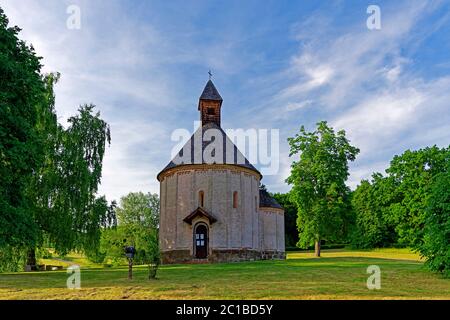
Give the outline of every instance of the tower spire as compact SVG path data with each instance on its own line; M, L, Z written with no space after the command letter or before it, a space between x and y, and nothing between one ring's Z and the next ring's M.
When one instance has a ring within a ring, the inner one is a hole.
M212 122L220 126L220 120L221 116L220 111L223 100L218 91L211 80L209 79L199 99L198 109L200 112L200 117L203 124L210 123ZM212 74L210 71L209 71L209 75L211 79Z

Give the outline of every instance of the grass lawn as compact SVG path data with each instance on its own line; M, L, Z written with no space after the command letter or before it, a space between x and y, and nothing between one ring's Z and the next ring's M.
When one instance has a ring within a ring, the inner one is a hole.
M314 258L311 252L299 252L289 253L286 261L263 261L238 263L181 265L167 265L160 268L157 280L148 280L146 266L134 267L134 280L127 280L127 267L105 268L93 264L83 265L82 257L66 257L67 260L81 263L81 290L70 290L66 288L67 275L65 271L55 271L8 274L0 274L0 299L445 299L450 300L450 279L445 279L426 270L418 256L407 249L381 249L369 251L323 250L323 258ZM381 269L381 290L368 290L366 286L367 275L366 270L369 265L378 265Z
M104 264L99 264L89 261L84 255L77 253L71 253L66 256L62 256L60 257L53 253L54 257L47 259L40 259L39 264L51 265L58 266L62 266L66 268L74 264L81 266L81 268L85 269L98 268L102 268ZM124 266L126 261L124 258Z

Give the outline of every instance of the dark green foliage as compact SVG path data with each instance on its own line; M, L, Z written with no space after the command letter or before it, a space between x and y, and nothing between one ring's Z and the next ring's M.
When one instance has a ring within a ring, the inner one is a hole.
M25 247L17 247L19 246L14 247L9 245L4 245L0 247L0 272L16 272L23 271L23 267L27 261L27 257L28 249Z
M450 185L449 176L450 156L450 147L440 149L435 146L413 151L407 150L402 155L393 157L385 177L378 173L374 174L371 182L363 181L353 193L352 204L356 219L355 224L355 229L352 235L352 246L362 248L370 248L386 246L410 246L417 250L426 258L426 262L430 269L441 272L448 275L450 267L450 226L449 196Z
M27 213L31 205L26 196L26 192L34 171L42 164L43 154L41 139L35 129L38 119L38 106L45 103L45 84L40 74L41 67L40 60L35 54L34 49L18 39L19 27L8 27L8 20L0 7L0 213L0 250L10 251L9 246L17 247L32 246L37 242L37 229L32 217Z
M115 227L117 223L115 213L116 207L116 203L114 200L109 206L104 196L95 200L98 207L92 210L98 210L91 218L91 229L86 233L82 233L82 237L80 242L81 244L81 248L85 253L89 260L98 263L103 262L105 258L105 254L100 249L103 230Z
M106 145L110 140L109 126L100 118L98 113L93 113L94 105L86 105L79 108L79 115L69 118L69 127L65 129L50 120L53 113L49 112L50 117L42 121L42 127L49 129L47 134L45 162L38 170L28 190L34 204L35 220L42 234L46 236L53 245L58 253L65 254L74 249L89 251L93 251L98 248L100 236L100 227L114 223L114 214L105 198L96 196L101 177L102 163Z
M424 230L423 243L418 247L418 251L426 258L426 263L431 270L443 273L445 276L450 277L450 162L445 172L436 175L429 199L427 208L425 212L425 225Z
M425 212L431 192L434 176L445 171L446 166L450 159L450 147L441 149L435 146L413 151L407 150L400 156L395 156L391 162L389 167L386 171L394 186L394 195L395 201L390 206L390 213L388 216L388 222L395 224L400 243L416 246L420 245L423 238L423 232L425 225Z
M353 193L352 203L356 218L355 230L352 236L352 243L354 247L368 248L397 245L411 246L416 248L421 246L424 238L424 231L427 224L425 219L426 211L432 191L435 176L443 172L450 159L450 148L439 148L435 146L413 151L407 150L402 155L393 157L385 177L378 173L374 174L371 183L363 181Z
M282 206L284 210L285 236L285 247L295 247L298 241L298 232L296 223L297 217L297 212L298 210L296 205L291 199L289 193L284 194L280 193L276 193L272 195L276 201Z
M384 247L389 246L396 242L396 235L393 224L387 222L390 213L388 209L393 190L390 180L382 177L379 173L373 174L372 182L363 180L352 195L352 207L355 214L355 222L353 232L351 236L352 247L365 248Z
M55 98L53 88L59 78L59 74L41 75L41 64L32 47L18 39L19 27L8 27L8 20L0 8L0 213L0 265L11 263L2 259L14 251L19 256L27 255L34 264L35 250L44 244L44 240L54 246L58 252L63 254L73 249L93 251L98 247L100 235L100 227L113 223L114 214L104 197L97 198L96 194L101 177L102 165L106 144L110 142L109 126L93 111L94 105L87 105L80 107L79 114L69 119L69 128L65 129L58 124L55 109Z
M354 161L356 156L359 152L358 148L351 146L345 135L345 131L336 132L324 122L318 122L316 131L307 133L303 126L295 137L288 139L290 146L290 156L300 153L299 160L292 163L291 168L291 174L286 181L293 186L291 193L291 198L298 208L297 226L299 233L299 246L305 248L316 242L320 244L320 240L335 241L345 239L349 227L348 223L350 216L350 191L345 183L349 175L348 161ZM316 255L320 254L320 247L316 251Z

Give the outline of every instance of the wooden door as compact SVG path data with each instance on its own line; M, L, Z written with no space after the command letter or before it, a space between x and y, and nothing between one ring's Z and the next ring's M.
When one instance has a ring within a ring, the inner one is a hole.
M206 226L202 224L196 226L195 231L194 239L195 243L195 255L197 259L203 259L207 258L208 238L208 231Z

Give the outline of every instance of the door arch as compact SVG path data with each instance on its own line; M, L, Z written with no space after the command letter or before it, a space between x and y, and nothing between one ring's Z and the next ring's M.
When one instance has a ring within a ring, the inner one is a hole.
M208 255L208 242L209 238L208 233L208 228L206 224L202 223L198 223L194 228L194 252L195 258L200 259L206 259Z

